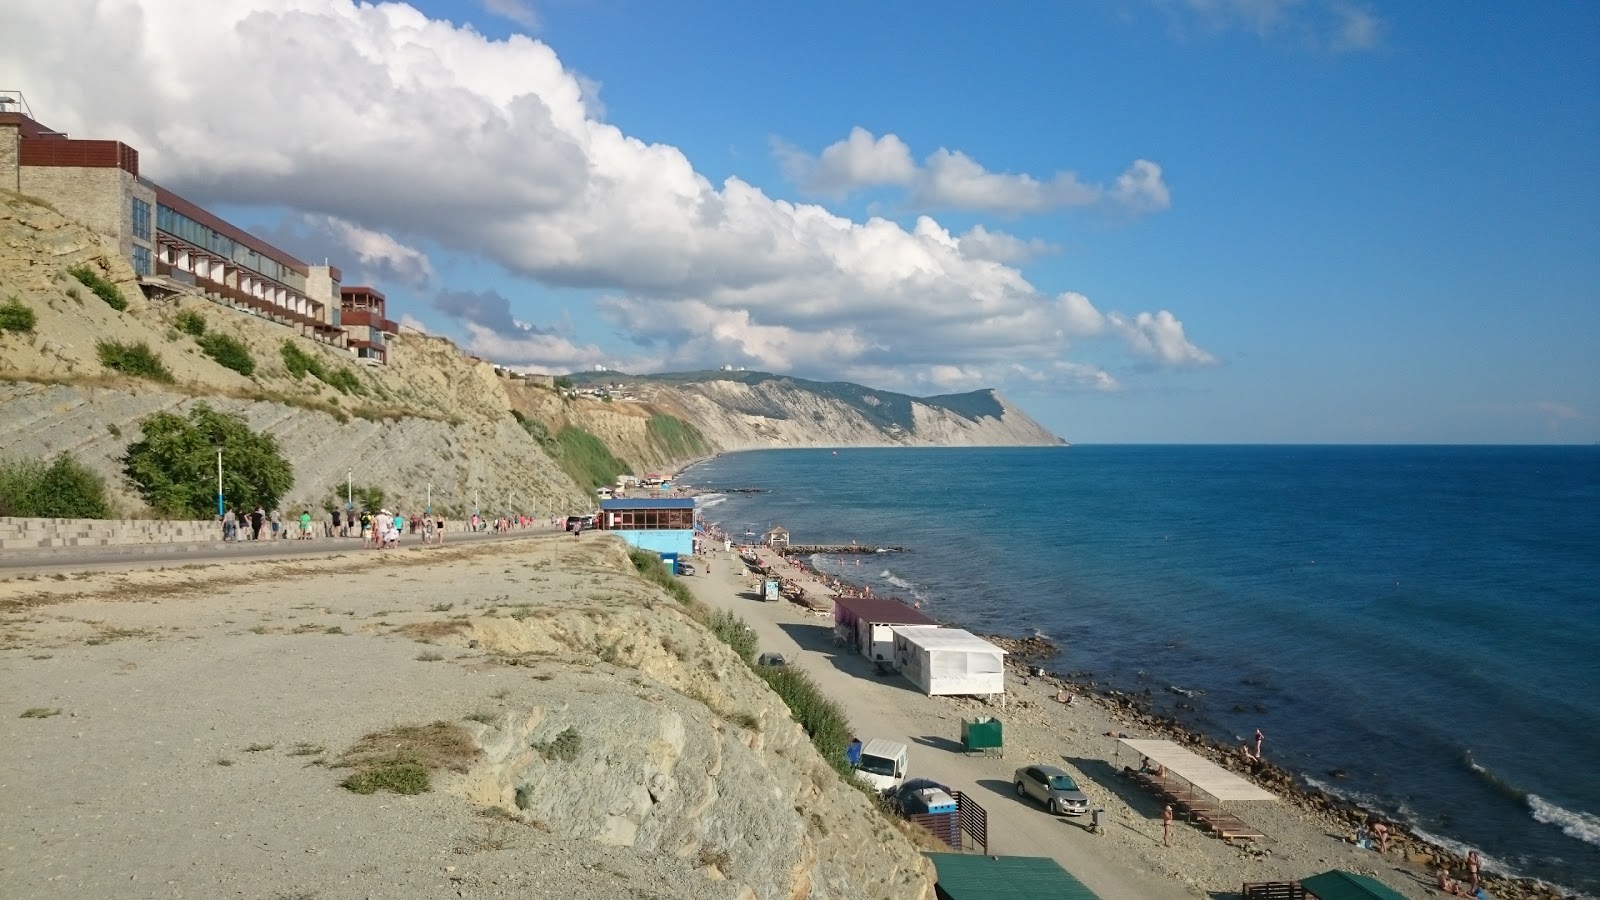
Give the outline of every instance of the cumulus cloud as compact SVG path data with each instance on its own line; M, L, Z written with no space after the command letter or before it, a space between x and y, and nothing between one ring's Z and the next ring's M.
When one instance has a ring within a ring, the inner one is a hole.
M1102 205L1138 214L1160 211L1170 207L1170 195L1158 164L1139 158L1109 187L1085 183L1074 172L1062 171L1042 180L1027 174L993 172L960 151L941 148L929 155L919 167L913 160L909 147L895 134L878 135L858 126L844 139L826 147L815 158L780 141L775 147L786 174L804 191L837 198L859 189L883 186L906 187L908 204L915 208L961 210L1015 215Z
M1018 263L1059 252L1060 247L1039 238L1023 239L1001 231L988 229L980 224L974 226L958 238L958 247L963 254L974 259L988 260L1001 263Z
M928 216L908 228L881 218L853 221L814 204L787 202L735 177L713 185L675 147L638 140L597 117L593 83L566 69L551 47L521 34L497 41L401 4L360 5L342 0L13 0L3 15L12 41L0 59L0 83L25 87L34 110L49 125L81 135L120 139L140 149L145 174L198 202L291 209L328 229L359 261L424 280L437 277L422 247L478 257L546 285L603 290L598 307L621 335L637 342L643 361L690 366L728 362L810 374L894 370L916 379L1009 361L1045 370L1082 339L1118 339L1134 354L1181 367L1209 359L1170 312L1101 314L1085 297L1041 291L1003 258L996 239L956 237ZM552 369L606 361L598 348L518 323L510 302L456 293L433 302L452 304L479 354ZM986 178L1014 207L1088 196L1086 190L1154 202L1160 169L1130 169L1130 187L1095 188L1060 175L1042 181L993 173L948 152L918 173L937 168L943 194L956 195ZM830 172L899 179L895 144L867 134L830 161ZM68 78L41 78L67 56L99 60Z
M815 159L782 142L775 142L775 148L788 176L804 189L812 193L830 196L841 196L859 188L883 185L904 185L910 183L918 171L908 147L897 135L889 134L879 137L859 126L852 129L848 137L827 147Z

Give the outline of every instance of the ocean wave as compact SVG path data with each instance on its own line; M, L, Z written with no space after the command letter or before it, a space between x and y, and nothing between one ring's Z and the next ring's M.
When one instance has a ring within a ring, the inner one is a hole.
M1534 819L1542 823L1555 826L1568 836L1593 845L1600 845L1600 816L1585 812L1568 810L1550 802L1535 794L1528 793L1526 797L1528 806Z
M1462 842L1430 832L1413 824L1407 824L1413 834L1427 843L1445 850L1457 856L1464 857L1475 848ZM1514 878L1524 877L1504 862L1478 849L1480 864L1483 871Z
M728 499L727 495L719 494L710 494L697 497L696 502L699 508L704 509L723 503Z
M1498 792L1520 803L1528 798L1528 792L1483 766L1475 761L1471 749L1462 753L1462 760L1470 771Z

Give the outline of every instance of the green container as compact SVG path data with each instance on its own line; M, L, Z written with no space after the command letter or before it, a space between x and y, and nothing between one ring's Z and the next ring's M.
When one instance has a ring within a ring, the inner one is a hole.
M1003 757L1003 727L1001 721L993 717L980 717L972 720L962 720L962 741L965 752L969 753L982 752L991 752Z

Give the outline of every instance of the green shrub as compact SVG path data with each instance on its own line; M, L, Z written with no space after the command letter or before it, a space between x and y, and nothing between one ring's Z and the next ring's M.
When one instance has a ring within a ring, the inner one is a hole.
M573 382L571 378L567 376L560 376L553 379L553 386L558 390L570 390L573 386Z
M325 383L344 394L366 395L367 391L357 375L348 367L339 367L319 376Z
M617 476L629 470L629 466L614 456L600 439L584 429L570 425L560 429L555 436L552 450L558 465L582 488L592 488L615 483Z
M547 445L551 443L552 437L546 425L539 420L530 418L519 411L512 409L512 416L531 437L540 443Z
M176 379L157 353L144 342L126 344L118 342L101 341L97 346L100 362L107 368L125 374L165 383L173 383Z
M126 310L127 302L118 286L87 265L84 264L70 268L68 272L81 283L87 287L109 306L118 311Z
M841 707L821 690L804 671L789 667L760 667L755 670L783 700L807 734L822 757L845 778L851 777L846 751L852 732L848 718Z
M0 515L9 516L47 518L80 518L103 519L112 517L112 512L103 479L68 454L62 453L49 463L31 459L0 461Z
M187 310L179 313L175 320L175 324L178 330L195 337L203 336L206 332L207 325L206 318L203 313L197 310Z
M255 370L255 362L247 347L233 336L218 332L213 332L199 337L198 343L204 353L219 364L245 376L251 376ZM200 325L204 328L203 318Z
M384 507L386 502L386 495L383 489L373 486L355 485L348 487L341 485L334 489L331 500L324 505L330 509L346 509L348 495L356 510L367 510L375 513Z
M32 309L17 298L13 297L0 306L0 330L12 332L30 333L34 330L36 323L36 314Z
M664 589L667 593L686 606L694 607L697 603L686 585L668 571L657 553L638 549L630 549L629 556L637 572L648 581Z
M708 455L708 445L701 433L691 425L672 415L655 414L647 422L647 434L650 440L668 459L683 460Z
M320 360L304 351L291 340L284 340L281 349L281 353L285 366L293 377L300 378L308 373L321 380L326 380L326 374Z
M730 647L747 663L754 662L759 641L753 629L734 613L724 610L719 610L711 614L706 624L715 636Z
M574 727L569 726L548 742L532 745L547 759L557 759L569 762L575 759L580 751L582 742L581 736Z
M185 416L173 413L158 413L141 420L142 438L129 446L123 458L125 474L133 481L148 504L163 516L204 518L215 514L217 446L222 446L225 502L239 510L259 505L271 510L294 484L293 470L271 435L254 432L242 416L216 411L204 404L198 404Z
M340 784L356 794L372 794L380 790L387 790L397 794L410 795L425 793L431 790L431 778L427 767L418 762L397 760L370 767L348 777Z

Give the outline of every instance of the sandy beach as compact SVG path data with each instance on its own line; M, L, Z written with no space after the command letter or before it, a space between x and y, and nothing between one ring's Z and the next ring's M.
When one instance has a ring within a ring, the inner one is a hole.
M1051 856L1106 899L1237 896L1244 882L1293 880L1335 868L1374 876L1406 896L1418 898L1444 896L1434 887L1431 849L1406 840L1392 840L1388 856L1353 846L1353 827L1336 814L1308 810L1288 798L1234 807L1232 811L1267 835L1258 852L1224 842L1178 820L1169 847L1161 844L1161 803L1117 772L1140 763L1107 732L1130 737L1173 738L1172 731L1144 726L1139 713L1094 696L1079 695L1071 707L1054 701L1061 681L1025 677L1020 665L1009 672L1006 709L969 698L927 698L903 678L875 676L867 660L832 645L832 619L790 602L758 601L736 553L713 553L712 574L691 579L696 594L707 603L742 615L757 630L763 649L783 652L817 679L846 708L861 738L882 737L904 742L911 748L911 776L933 778L976 797L989 814L990 853ZM1010 779L1015 768L1030 763L1056 764L1075 776L1094 806L1104 807L1107 826L1099 836L1088 831L1088 819L1056 818L1014 795ZM960 721L978 714L998 715L1005 725L1006 758L967 757L960 752ZM832 593L822 580L762 549L761 556L818 598Z

